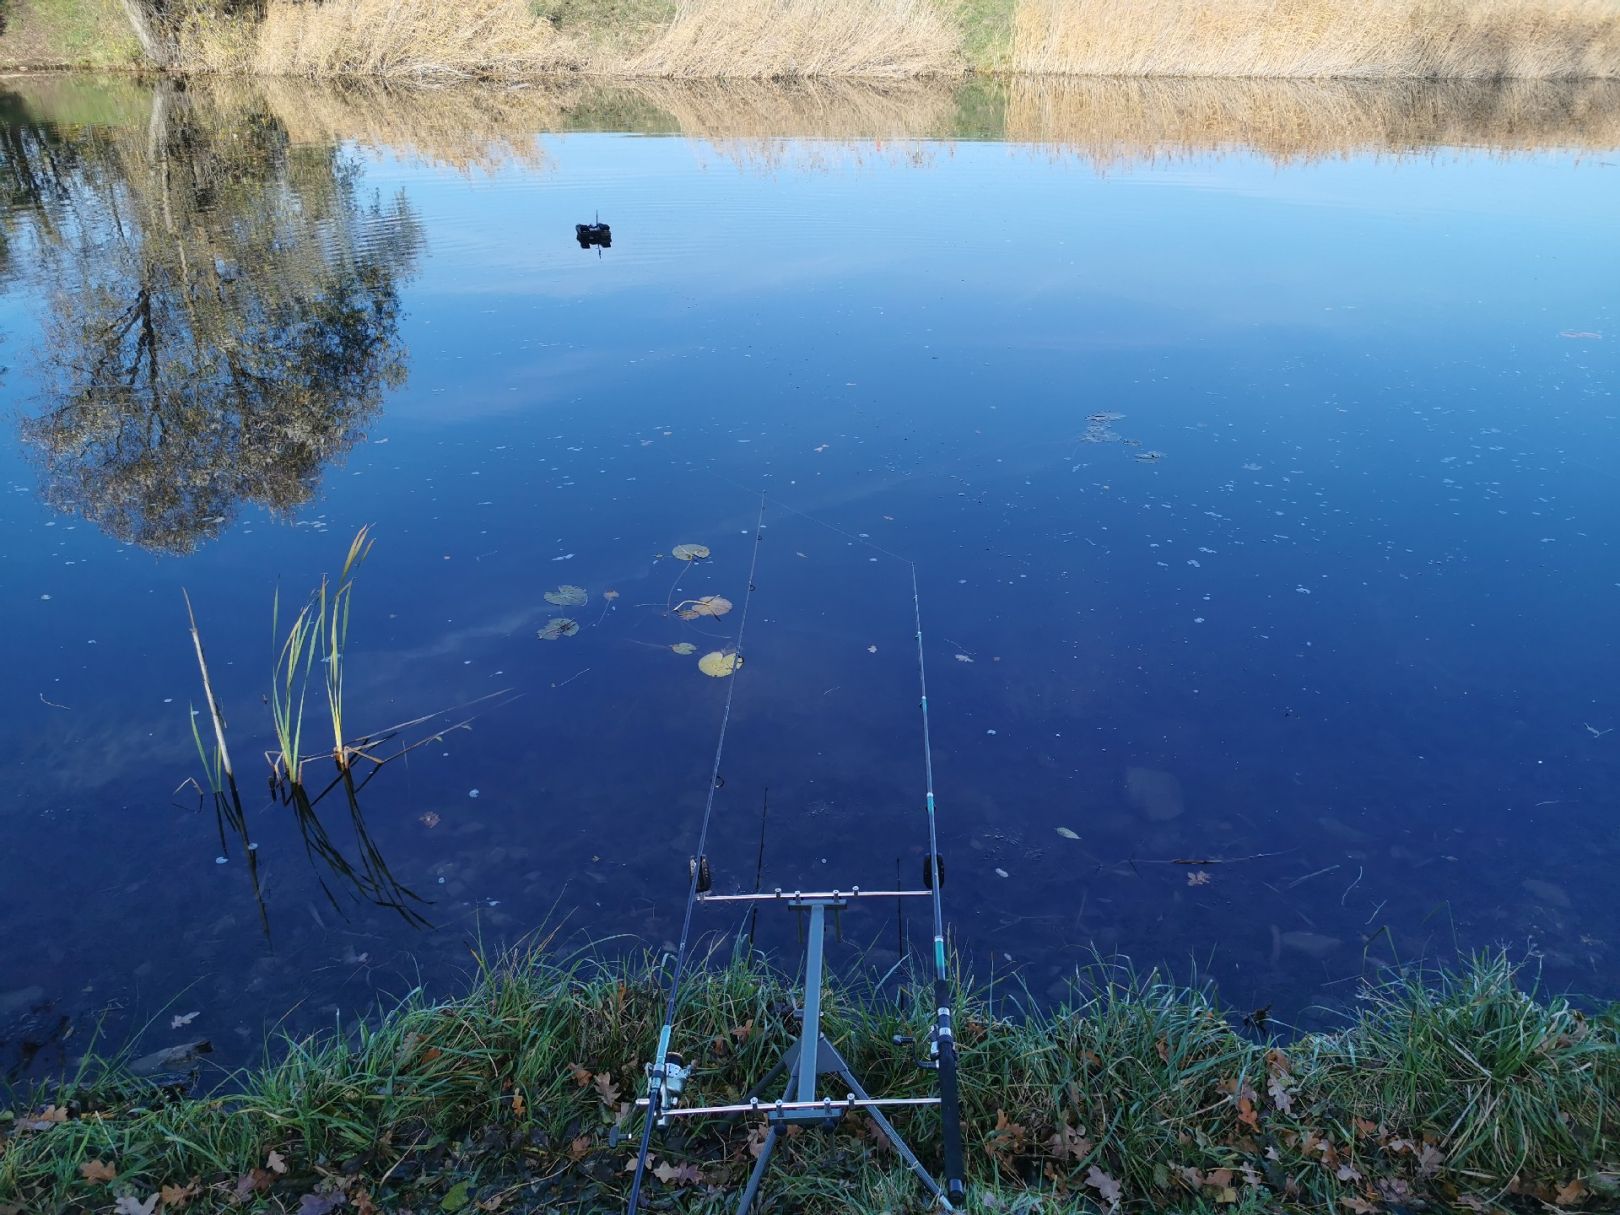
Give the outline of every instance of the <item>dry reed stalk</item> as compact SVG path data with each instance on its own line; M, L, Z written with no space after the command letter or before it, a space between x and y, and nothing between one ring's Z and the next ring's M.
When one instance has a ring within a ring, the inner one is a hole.
M680 0L675 19L655 42L621 66L633 75L685 78L913 77L961 72L961 35L957 28L930 0Z
M1227 151L1262 154L1282 164L1366 154L1400 154L1446 148L1477 148L1501 153L1557 149L1593 151L1620 147L1620 82L1476 81L1421 82L1365 81L1078 79L1020 76L1009 81L1004 135L1008 141L1040 145L1087 159L1099 168Z
M214 730L219 762L231 784L233 795L235 790L234 773L226 742L224 717L213 690L198 627L188 592L182 587L182 592L187 608L190 633L199 665L206 700Z
M366 77L389 79L518 79L578 65L569 42L534 16L525 0L326 0L320 3L270 0L257 28L247 69L261 75L327 78Z
M1104 76L1314 77L1444 79L1583 79L1620 77L1620 6L1612 0L1018 0L1014 17L1011 67L1020 72Z

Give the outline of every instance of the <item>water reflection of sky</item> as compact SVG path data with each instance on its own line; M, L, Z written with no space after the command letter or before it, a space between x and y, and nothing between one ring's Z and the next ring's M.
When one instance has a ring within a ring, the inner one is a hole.
M462 175L373 155L363 185L406 196L424 224L424 261L404 292L410 379L291 523L251 512L186 559L151 556L44 508L15 439L0 450L7 662L7 869L0 887L0 1013L41 1023L112 1009L115 1030L137 1029L173 998L230 1055L251 1052L268 1016L302 1027L423 981L443 991L467 965L467 943L503 944L544 924L585 936L673 937L724 689L666 646L719 644L734 622L669 619L674 543L712 547L677 593L743 596L757 487L773 494L711 856L721 886L752 884L762 796L768 786L767 883L915 881L923 827L907 569L847 536L916 558L926 616L949 917L966 953L1044 994L1094 949L1212 974L1232 1003L1286 1011L1343 999L1362 968L1498 945L1542 959L1553 984L1611 995L1620 924L1605 893L1617 850L1616 552L1615 168L1589 160L1452 154L1281 167L1239 155L1106 172L1040 150L974 142L778 155L762 166L682 138L544 137L544 166ZM369 521L379 536L356 596L349 714L372 727L510 688L522 697L384 772L367 791L367 822L398 877L431 900L427 934L352 900L324 901L293 825L260 794L272 589L311 586ZM179 589L195 599L247 789L274 944L264 942L238 855L221 864L214 818L174 788L196 768L185 710L198 693ZM1 300L8 399L28 412L36 294L17 282ZM590 589L577 637L537 640L559 582ZM888 912L846 927L880 961L896 948ZM602 257L573 246L571 225L600 211L615 237ZM1117 438L1083 441L1097 412Z

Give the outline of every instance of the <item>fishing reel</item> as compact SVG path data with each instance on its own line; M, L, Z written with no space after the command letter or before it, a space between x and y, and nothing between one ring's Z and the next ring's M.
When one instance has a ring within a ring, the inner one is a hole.
M668 1051L662 1064L649 1063L644 1066L648 1079L649 1098L654 1098L660 1111L672 1109L679 1105L686 1081L690 1078L696 1064L687 1064L682 1055L674 1051ZM661 1128L668 1126L668 1117L661 1112L655 1123Z
M940 1066L939 1061L940 1052L937 1028L929 1034L927 1054L922 1057L914 1057L913 1061L918 1069L938 1072ZM894 1034L891 1039L892 1044L898 1048L908 1048L915 1045L916 1041L914 1035L902 1034Z

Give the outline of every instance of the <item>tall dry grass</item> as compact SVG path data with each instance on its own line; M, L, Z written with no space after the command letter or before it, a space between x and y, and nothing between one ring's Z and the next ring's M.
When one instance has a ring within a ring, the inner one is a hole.
M580 66L578 47L534 16L526 0L326 0L318 3L270 0L256 24L214 22L191 28L181 44L187 64L213 71L316 78L429 79L524 79L552 71Z
M654 43L623 65L630 74L676 78L913 77L961 72L963 66L960 31L931 0L680 0L675 19Z
M1620 78L1620 5L1613 0L1017 0L1010 62L1014 71L1076 75L1152 77L1311 77L1449 79Z
M601 75L680 78L795 79L828 77L907 78L961 72L961 33L932 0L680 0L669 24L616 39L600 29L568 32L539 17L525 0L269 0L261 21L198 21L184 30L181 58L189 69L217 73L326 78L519 80L567 70Z

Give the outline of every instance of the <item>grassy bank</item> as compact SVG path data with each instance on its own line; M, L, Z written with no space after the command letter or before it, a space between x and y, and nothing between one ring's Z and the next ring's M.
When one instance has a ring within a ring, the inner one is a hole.
M1230 1022L1207 994L1111 967L1081 973L1068 1008L1018 1016L1016 992L965 992L960 1006L966 1138L977 1211L1384 1211L1429 1203L1448 1210L1534 1210L1544 1203L1609 1210L1620 1192L1620 1006L1587 1017L1497 958L1478 960L1461 972L1366 989L1342 1031L1274 1042ZM415 994L371 1021L270 1048L275 1061L203 1092L133 1077L119 1064L87 1063L78 1075L19 1099L0 1126L0 1210L252 1210L466 1210L609 1210L622 1200L633 1144L611 1132L637 1129L630 1103L661 1016L658 988L647 967L564 963L527 955L479 969L468 995L437 1003ZM690 1100L734 1100L790 1038L792 989L759 965L739 960L705 970L690 983L676 1041L699 1059ZM793 1135L766 1191L771 1211L832 1212L921 1211L916 1188L861 1116L850 1115L835 1132ZM842 989L829 998L827 1031L876 1093L922 1095L929 1079L889 1037L926 1030L927 993ZM748 1121L656 1140L655 1203L694 1211L723 1210L752 1164ZM937 1158L936 1118L921 1112L899 1120L925 1159Z
M0 70L61 68L122 69L137 67L140 61L140 49L116 0L0 0Z
M333 77L526 79L555 72L678 78L913 77L987 71L1097 76L1436 79L1620 79L1620 0L1206 0L320 0L269 0L261 6L197 0L152 8L152 22L180 71ZM128 63L134 42L119 0L6 0L7 31L0 35L0 62ZM55 35L62 46L40 50Z

